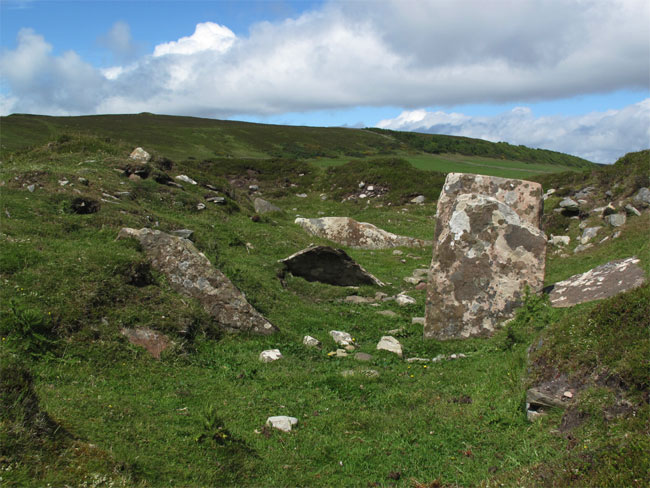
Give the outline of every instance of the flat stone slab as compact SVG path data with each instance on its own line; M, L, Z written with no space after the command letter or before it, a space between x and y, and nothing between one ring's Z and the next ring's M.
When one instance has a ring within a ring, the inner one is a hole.
M391 336L382 336L379 342L376 347L377 350L383 350L391 352L397 354L401 358L403 354L401 345L399 341L395 338Z
M131 238L137 239L145 252L153 268L165 274L171 286L175 291L197 299L203 307L217 322L225 330L235 332L245 331L257 334L267 335L276 332L277 328L252 307L242 292L220 271L212 266L208 258L196 248L192 242L187 239L170 235L166 233L146 228L141 229L123 228L118 235L118 239Z
M644 270L637 264L641 261L635 257L612 261L581 274L575 275L563 281L555 283L546 289L552 306L558 308L567 307L591 301L603 299L641 286L646 280Z
M385 286L382 282L358 264L342 249L335 249L329 246L311 246L279 261L292 274L303 278L309 281L316 281L338 286L353 286L366 285Z
M447 177L437 206L437 219L426 305L424 337L440 340L487 336L491 334L501 322L511 317L521 303L527 286L534 292L542 290L545 265L546 237L539 227L542 208L541 185L527 181L476 175L450 173Z
M311 219L305 218L296 218L295 223L299 225L309 233L332 241L342 245L360 249L386 249L403 246L408 247L424 247L431 244L431 242L405 236L396 235L379 228L372 224L357 221L348 217L324 217Z
M160 359L160 356L163 351L168 348L171 343L168 337L165 335L148 328L140 328L136 329L124 328L120 332L128 339L130 343L143 347L156 359Z
M290 432L292 429L292 427L298 424L298 419L294 417L284 416L272 416L267 418L266 425L277 429L286 432Z
M271 203L261 198L258 197L254 199L253 205L254 203L255 213L262 214L274 212L282 212L282 209Z
M258 359L262 362L267 363L275 361L284 358L279 349L272 349L270 350L266 350L261 352Z

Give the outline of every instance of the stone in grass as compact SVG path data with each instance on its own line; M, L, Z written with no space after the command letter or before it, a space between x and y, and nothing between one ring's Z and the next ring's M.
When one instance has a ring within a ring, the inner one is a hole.
M633 198L634 201L639 205L646 207L650 206L650 189L645 187L641 188Z
M391 352L398 355L401 358L403 354L401 345L399 341L395 338L391 336L383 336L379 342L376 346L377 350L383 350Z
M186 175L178 175L174 178L176 179L193 185L197 185L197 182L191 178Z
M259 356L259 360L262 362L267 363L275 361L280 359L283 357L279 349L273 349L271 350L266 350L261 352Z
M581 244L585 244L587 243L596 236L598 232L602 227L600 226L597 226L593 227L589 227L585 228L582 235L580 239Z
M134 160L139 161L145 162L149 162L151 158L151 155L141 147L136 147L132 152L129 157Z
M187 239L191 238L194 232L193 230L187 229L177 229L179 230L174 230L170 232L170 234L179 237Z
M629 216L630 215L641 216L641 213L633 206L629 204L628 203L625 207L625 210Z
M291 432L293 426L296 426L298 423L298 419L294 417L284 416L271 416L266 420L266 425L285 432Z
M396 313L390 310L381 310L383 311L378 311L377 314L392 318L394 318L398 316Z
M345 370L341 372L342 377L346 377L363 376L369 378L375 378L379 377L379 371L372 369L363 369L361 370Z
M413 298L403 293L399 293L395 298L396 303L401 306L406 306L416 304L416 300Z
M411 357L412 358L407 358L406 361L408 363L426 363L431 361L431 360L427 358Z
M303 337L303 344L309 347L320 347L321 345L321 341L311 336L307 335Z
M354 342L352 337L349 333L342 331L331 330L329 333L333 339L335 343L342 346L346 346L350 345Z
M167 336L148 328L140 328L136 329L124 328L120 331L132 344L144 347L155 359L160 359L160 356L163 351L168 348L171 342Z
M424 325L425 321L425 317L413 317L411 323L413 324Z
M361 352L357 352L354 357L356 360L365 362L370 361L373 359L373 356L367 353Z
M271 203L263 199L258 197L259 198L255 198L253 202L256 213L261 214L269 213L274 212L282 212L282 209Z
M606 222L613 227L619 227L625 224L626 220L626 214L624 213L615 213L617 214L612 214L607 216L606 218Z

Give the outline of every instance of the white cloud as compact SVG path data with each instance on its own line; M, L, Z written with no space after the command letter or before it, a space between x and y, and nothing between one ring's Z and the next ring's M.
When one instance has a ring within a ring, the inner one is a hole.
M157 45L154 50L154 57L170 54L179 54L188 55L208 51L214 51L222 53L228 50L232 45L236 38L235 34L228 28L211 22L207 22L197 24L194 34L190 36L180 38L179 40Z
M580 156L591 161L603 163L612 163L625 153L650 147L650 98L619 110L611 110L604 112L595 112L578 116L556 116L536 117L528 107L518 107L508 112L489 117L475 117L454 113L446 113L441 111L429 112L423 110L405 111L396 118L383 120L376 124L378 128L464 136L489 140L494 142L503 141L511 143L554 150Z
M119 21L114 23L108 33L98 38L99 44L110 50L114 58L118 62L124 62L133 59L137 51L137 47L133 41L130 30L130 26L125 21Z

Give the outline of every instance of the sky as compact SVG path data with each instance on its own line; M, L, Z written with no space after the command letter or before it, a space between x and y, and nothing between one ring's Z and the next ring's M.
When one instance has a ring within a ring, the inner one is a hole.
M0 115L19 113L74 115L147 112L294 125L366 127L460 135L560 151L601 163L612 163L627 152L650 148L650 3L646 0L430 0L206 1L0 0Z

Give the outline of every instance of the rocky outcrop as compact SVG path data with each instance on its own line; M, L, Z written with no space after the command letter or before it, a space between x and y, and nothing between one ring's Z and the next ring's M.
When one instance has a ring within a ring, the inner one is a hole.
M308 281L317 281L333 285L342 286L375 285L383 287L383 283L355 262L345 251L327 246L312 246L279 261L293 275L302 277Z
M438 202L436 231L427 298L424 338L447 339L490 335L500 322L512 316L515 308L520 305L527 286L534 292L541 290L544 276L546 239L539 227L542 209L541 186L533 182L475 175L449 174Z
M225 275L213 267L209 260L189 240L146 228L140 229L123 228L119 233L118 238L136 238L140 243L151 263L152 267L165 274L172 288L178 292L197 299L203 307L218 323L225 330L234 332L245 331L258 334L269 334L278 330L248 303L243 293L237 289Z
M558 308L567 307L590 301L607 298L622 292L641 286L645 281L644 270L637 265L641 261L635 257L624 259L616 260L597 267L585 273L575 275L563 281L556 283L545 290L548 294L552 306Z
M429 241L393 234L368 223L357 221L348 217L324 217L315 219L297 218L295 222L311 234L327 239L342 245L360 249L387 249L401 246L412 247L422 247L432 244Z

